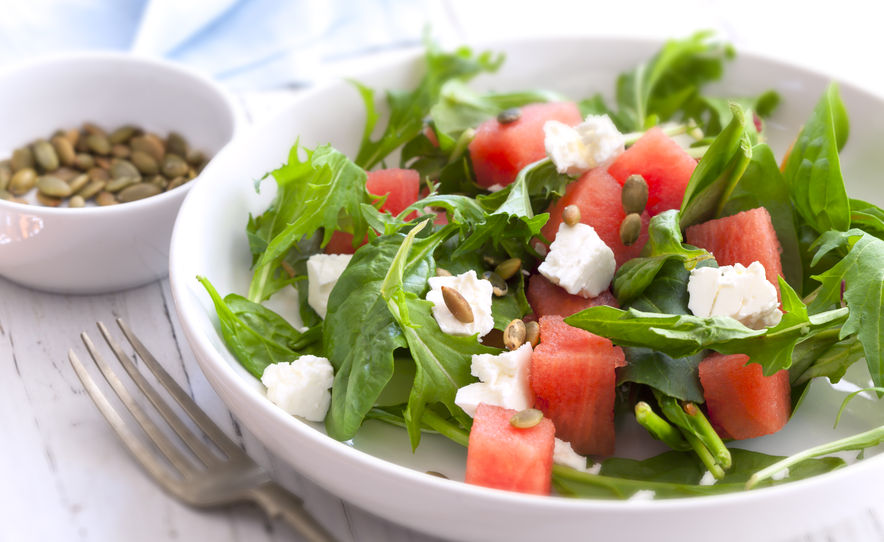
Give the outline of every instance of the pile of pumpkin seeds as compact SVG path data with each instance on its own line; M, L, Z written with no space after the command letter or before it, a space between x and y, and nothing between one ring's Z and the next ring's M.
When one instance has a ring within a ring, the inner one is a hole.
M629 246L635 243L640 235L642 224L641 214L644 210L646 206L648 198L648 185L644 178L638 174L633 174L628 177L625 182L621 194L621 202L626 216L622 222L619 231L621 240L624 245Z
M132 125L125 125L109 132L94 123L85 123L80 129L58 130L47 139L40 139L15 150L11 158L0 161L0 199L26 204L31 200L46 206L85 207L88 201L101 206L130 202L171 190L195 178L209 160L204 153L193 149L179 133L172 132L165 138Z

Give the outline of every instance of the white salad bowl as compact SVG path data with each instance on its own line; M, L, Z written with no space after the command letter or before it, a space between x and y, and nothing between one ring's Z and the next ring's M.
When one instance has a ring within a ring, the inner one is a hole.
M78 128L88 121L110 130L129 123L164 136L174 130L185 136L191 146L211 157L230 141L244 121L240 107L220 85L209 78L174 63L120 53L86 52L57 55L26 62L0 70L0 160L10 157L14 149L48 136L56 130ZM91 294L121 290L157 280L168 272L169 245L174 221L181 203L193 183L185 183L177 188L140 200L114 206L73 208L22 204L0 200L0 275L25 286L58 293Z
M679 540L778 540L808 532L884 498L884 456L867 449L865 458L845 468L794 483L726 495L654 501L587 500L522 495L463 484L465 449L437 435L425 435L417 451L412 454L405 431L371 421L348 443L327 438L321 424L311 424L287 415L265 398L262 383L248 374L225 348L212 303L195 276L206 275L222 294L248 290L250 255L244 229L250 213L259 214L271 200L275 187L268 181L256 195L252 181L282 163L295 139L309 147L329 142L352 157L360 139L365 110L355 89L344 81L306 91L290 108L231 144L208 167L183 204L173 235L170 278L178 315L199 363L213 386L240 421L278 455L307 476L344 499L388 519L434 535L457 540L630 540L645 537ZM658 42L615 39L574 38L493 43L475 47L506 52L507 60L500 72L478 78L474 85L497 89L551 88L577 99L601 92L610 97L618 74L649 58L662 45ZM884 424L881 408L874 398L860 396L851 403L836 431L832 429L836 412L846 394L867 384L868 374L860 362L838 386L815 380L801 408L785 429L776 434L740 443L740 447L784 455ZM772 146L780 156L808 116L829 80L826 76L765 57L740 55L727 68L725 78L710 90L722 95L752 95L771 88L781 93L783 102L767 126ZM884 136L884 98L842 84L841 93L853 120L850 140L842 155L850 195L881 204L873 182L884 169L884 154L877 149ZM409 51L355 78L377 89L411 88L419 78L422 51ZM626 422L618 430L618 455L641 457L660 452ZM448 480L425 474L429 470L445 473Z

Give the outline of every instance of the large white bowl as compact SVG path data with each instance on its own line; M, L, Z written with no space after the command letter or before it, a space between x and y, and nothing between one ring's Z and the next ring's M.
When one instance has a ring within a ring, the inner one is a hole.
M291 465L341 497L386 518L435 535L460 540L558 540L577 537L583 540L608 540L647 537L684 540L776 540L802 533L884 498L884 456L873 456L843 469L803 481L755 491L711 497L645 502L606 501L527 496L462 484L464 450L440 437L426 435L416 454L411 454L404 431L370 422L350 444L328 438L319 425L310 425L285 414L266 399L260 382L246 373L224 347L211 301L194 278L205 274L222 293L247 291L250 258L244 229L249 213L259 213L273 196L272 182L257 196L251 182L282 162L295 138L308 146L330 142L351 155L356 151L365 115L358 94L343 81L304 93L294 106L229 146L207 169L183 205L173 235L170 278L178 314L198 360L214 388L242 423ZM554 88L578 99L600 91L611 94L616 74L648 58L661 45L655 42L576 38L490 44L489 49L506 51L508 59L500 73L477 80L476 84L499 89ZM719 88L723 94L750 94L774 87L785 99L769 127L773 147L781 152L803 123L827 82L827 77L767 58L741 56L731 64ZM872 399L857 399L836 431L831 430L835 412L851 384L844 380L839 389L815 381L807 399L787 428L778 434L742 443L747 447L777 454L784 454L884 423L879 404ZM844 169L853 195L880 202L872 182L884 168L884 154L876 151L884 133L884 100L846 85L841 92L853 119L851 139L843 155ZM420 51L412 51L356 78L378 88L407 88L419 78ZM657 453L657 449L638 450L618 440L618 451L633 455ZM850 376L862 384L868 374L860 367ZM426 469L443 472L454 480L446 480L425 474Z
M243 123L241 108L221 86L206 77L170 62L117 53L90 52L59 55L15 65L0 72L0 158L8 158L14 149L50 135L54 130L77 128L88 120L110 130L131 123L164 136L171 131L182 133L193 147L213 156L231 139ZM61 293L90 294L125 289L153 281L167 274L170 237L177 212L192 183L187 183L177 188L139 201L107 207L57 208L0 201L0 275L26 286Z

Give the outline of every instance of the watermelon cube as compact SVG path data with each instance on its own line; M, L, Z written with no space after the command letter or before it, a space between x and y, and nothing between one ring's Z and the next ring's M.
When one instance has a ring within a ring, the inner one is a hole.
M547 496L550 492L555 432L553 424L548 418L544 418L536 426L529 428L515 428L509 421L517 411L497 406L479 403L469 436L465 478L467 483L493 488Z
M621 348L613 345L608 339L568 325L558 316L545 316L540 319L540 342L532 353L529 382L535 394L535 406L554 422L557 438L571 443L574 450L580 454L611 455L614 450L615 433L614 429L615 369L625 364L625 357Z
M555 239L560 225L563 221L562 214L565 207L573 204L579 208L582 223L592 226L601 239L612 249L618 267L628 260L638 256L647 240L647 229L649 218L647 213L642 214L642 229L639 238L634 244L627 246L621 242L619 233L621 224L626 215L622 207L621 195L622 187L604 168L594 168L569 185L564 195L548 209L550 217L540 233L551 242Z
M579 124L582 119L577 105L571 101L530 104L522 107L520 119L502 125L496 118L484 121L477 127L475 136L469 145L469 151L477 183L481 186L487 188L495 185L506 186L514 181L519 171L531 163L546 157L543 126L547 120L556 120L571 126Z
M784 426L789 418L791 410L790 388L788 370L782 370L770 376L764 376L760 364L748 363L749 357L743 354L726 355L715 353L705 358L699 365L699 374L710 421L722 437L736 439L752 438L776 432Z
M625 151L609 166L608 171L622 186L631 174L641 174L649 186L649 194L646 208L651 217L667 209L680 209L688 183L697 163L681 146L663 132L658 126L645 132L639 140Z
M773 226L770 215L765 208L759 207L730 216L711 220L687 228L685 234L687 243L707 250L712 253L719 265L733 265L737 263L747 266L758 260L764 267L766 279L774 285L780 298L778 276L782 275L781 256L782 249Z
M531 276L526 291L526 296L535 315L538 319L544 316L555 315L566 317L590 307L604 305L615 307L619 306L616 299L610 291L606 290L594 298L585 298L579 295L572 295L559 286L551 282L545 277L539 273Z

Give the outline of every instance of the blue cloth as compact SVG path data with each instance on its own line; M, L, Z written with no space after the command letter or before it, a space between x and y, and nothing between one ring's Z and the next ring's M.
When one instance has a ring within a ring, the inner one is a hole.
M47 53L77 50L115 50L170 59L200 70L238 90L277 88L312 81L322 63L362 52L418 43L424 26L425 0L3 0L3 15L0 19L0 65Z

